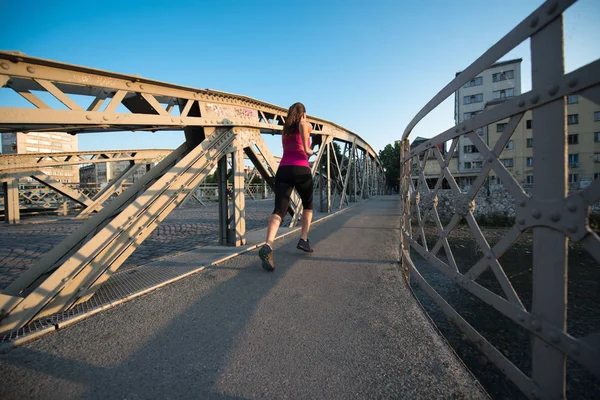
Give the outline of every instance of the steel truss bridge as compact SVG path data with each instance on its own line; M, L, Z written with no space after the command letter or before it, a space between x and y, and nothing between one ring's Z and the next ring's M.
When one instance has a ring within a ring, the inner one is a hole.
M600 237L589 228L590 206L600 200L600 180L596 180L583 191L569 195L567 181L567 119L566 96L577 93L600 105L600 59L565 75L563 12L577 0L563 0L546 2L456 77L425 105L407 126L402 137L401 171L402 223L401 261L406 280L418 283L461 330L529 398L557 399L566 397L566 361L567 357L590 371L596 378L600 378L600 331L584 337L573 337L567 331L567 277L568 241L578 243L600 264ZM407 138L415 126L442 102L484 70L527 39L531 42L532 89L441 133L411 150ZM426 281L415 265L415 256L528 332L532 338L532 375L528 376L514 364L471 325ZM490 246L474 217L475 198L491 170L498 176L516 201L516 223L500 241ZM531 196L527 194L498 158L527 110L533 110L534 187ZM499 260L528 228L533 230L533 295L531 309L526 309L507 276ZM468 192L461 191L448 167L459 140L465 134L484 158L483 168ZM472 266L458 266L447 238L461 220L466 220L472 234L484 256ZM444 180L449 184L456 197L453 217L445 227L441 222L438 213L438 192ZM510 119L501 137L493 148L488 147L475 131L503 119ZM480 285L475 279L491 269L503 293L497 294ZM442 170L434 188L427 186L424 172L427 162L437 162ZM437 241L433 247L428 247L424 227L427 220L433 221L438 231ZM412 167L416 167L419 177L416 187L411 178ZM442 155L438 146L444 144L449 150L448 155Z
M156 131L184 130L186 141L170 152L148 150L85 152L64 154L52 153L0 157L0 170L5 196L6 219L10 222L18 221L17 177L32 176L84 206L81 216L90 216L78 230L45 255L0 293L0 332L13 331L45 316L68 310L90 299L101 285L109 279L132 253L169 214L177 206L195 195L195 191L211 171L217 168L219 179L218 185L220 237L223 245L237 246L245 243L245 157L253 163L255 171L272 187L278 162L261 137L261 133L281 133L288 109L242 96L211 90L203 90L36 58L13 52L0 52L0 87L17 93L30 103L31 107L3 107L0 116L0 132L58 131L78 134L120 131ZM317 153L312 168L321 202L327 211L384 192L383 171L376 153L361 137L331 122L310 116ZM133 165L91 199L39 174L40 167L129 160ZM158 163L111 201L106 202L137 165L159 159ZM297 222L303 206L295 193L288 209L293 227ZM53 108L41 99L41 91L57 100ZM342 149L340 160L333 143Z

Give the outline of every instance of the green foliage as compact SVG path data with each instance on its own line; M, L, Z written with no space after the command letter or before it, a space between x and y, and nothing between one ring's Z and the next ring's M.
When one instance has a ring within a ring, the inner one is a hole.
M401 141L395 141L393 145L391 144L386 145L384 149L379 152L379 157L383 167L385 169L386 183L390 188L394 188L399 186L400 170L400 149Z

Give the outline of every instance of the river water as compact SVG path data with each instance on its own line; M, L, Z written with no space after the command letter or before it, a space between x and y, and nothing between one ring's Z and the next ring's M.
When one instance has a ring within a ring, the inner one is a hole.
M411 256L420 273L438 293L492 344L527 375L531 377L531 340L528 332L447 278L412 250ZM600 330L600 265L578 244L570 244L568 268L568 333L575 337L584 337ZM522 399L526 398L507 377L478 350L446 316L433 301L417 284L413 282L412 286L416 296L449 343L494 399ZM506 274L527 310L531 310L532 288L532 232L525 233L499 260ZM575 399L600 399L600 381L576 362L567 360L567 397ZM467 226L461 225L450 234L449 243L460 271L464 273L480 259L483 255ZM475 281L498 295L503 293L493 273L488 269ZM501 228L481 228L491 247L509 230ZM426 231L427 243L431 250L438 239L434 227L427 227ZM446 262L444 252L440 250L439 258ZM413 228L413 238L416 232Z

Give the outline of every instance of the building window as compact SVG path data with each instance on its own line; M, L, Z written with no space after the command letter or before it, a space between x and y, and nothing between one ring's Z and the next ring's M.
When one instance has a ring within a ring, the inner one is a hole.
M594 179L599 179L600 177L600 173L594 173Z
M526 141L526 147L528 148L532 148L533 146L533 138L527 138Z
M578 95L571 95L567 96L567 104L577 104L578 102Z
M568 182L571 183L577 183L578 181L578 174L568 174Z
M503 72L492 74L493 82L497 82L506 80L510 79L514 79L514 70L509 70Z
M481 110L479 111L477 111L464 113L463 117L465 117L462 119L467 120L472 118L476 115L482 112Z
M526 166L529 167L533 167L533 157L527 157L526 160Z
M464 164L464 168L467 169L471 169L472 167L472 163L470 162L465 162Z
M513 159L511 158L509 159L500 159L500 162L506 167L513 167Z
M495 91L493 93L493 99L500 99L509 98L514 96L514 89L512 88L508 88L510 89L506 89Z
M467 145L465 146L464 147L464 153L477 153L479 152L475 145Z
M513 148L513 140L509 140L509 141L506 146L505 149L510 150L514 149Z
M600 132L594 132L594 142L600 142Z
M465 83L464 88L467 88L475 86L479 86L483 84L483 78L481 77L477 77L473 79L466 84Z
M504 132L504 130L507 124L505 123L498 123L500 124L496 124L496 131L499 133Z
M526 129L532 129L532 120L526 120Z
M594 162L596 163L600 163L600 153L594 153Z
M578 114L570 114L569 116L568 114L567 122L569 125L574 124L578 124Z
M573 145L578 144L578 134L568 134L568 143L569 145Z
M475 103L483 102L483 94L474 94L476 95L464 96L464 103L465 105Z
M568 157L568 163L570 167L578 167L579 165L579 154L569 154Z
M526 178L526 182L528 185L532 185L533 183L533 176L531 175L527 175Z
M600 121L600 111L596 111L595 113L594 111L594 121Z
M481 169L482 167L482 161L475 161L473 162L472 163L472 168L475 169Z
M476 129L478 130L476 131L479 136L483 136L484 135L483 128L478 128L480 129Z

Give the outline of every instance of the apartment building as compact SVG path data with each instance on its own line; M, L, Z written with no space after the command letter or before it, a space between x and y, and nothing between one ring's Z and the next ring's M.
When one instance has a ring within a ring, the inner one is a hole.
M568 153L568 177L569 189L574 190L584 188L594 180L600 178L600 105L595 103L580 95L567 96L567 121L568 135L567 139ZM527 111L521 121L517 126L511 138L499 158L502 163L518 182L525 188L531 188L534 184L533 170L535 166L535 157L533 149L532 127L534 123L531 111ZM490 125L484 129L483 138L490 148L494 146L502 134L509 120L507 119ZM502 181L492 172L490 176L490 184L502 185ZM486 107L493 107L503 101L489 102Z
M521 65L522 59L514 59L495 63L462 87L455 94L455 123L459 124L475 116L483 111L487 103L504 100L521 94ZM477 175L476 171L481 169L484 160L476 150L469 138L461 136L456 152L458 159L458 178L459 186L464 187L471 185ZM476 133L483 135L483 128Z
M28 133L18 132L12 132L10 133L2 133L2 154L11 154L40 153L74 152L78 150L78 140L77 136L61 132L32 132ZM79 165L68 165L46 168L42 168L41 172L60 182L68 183L79 182ZM32 181L32 178L26 178L25 181Z

